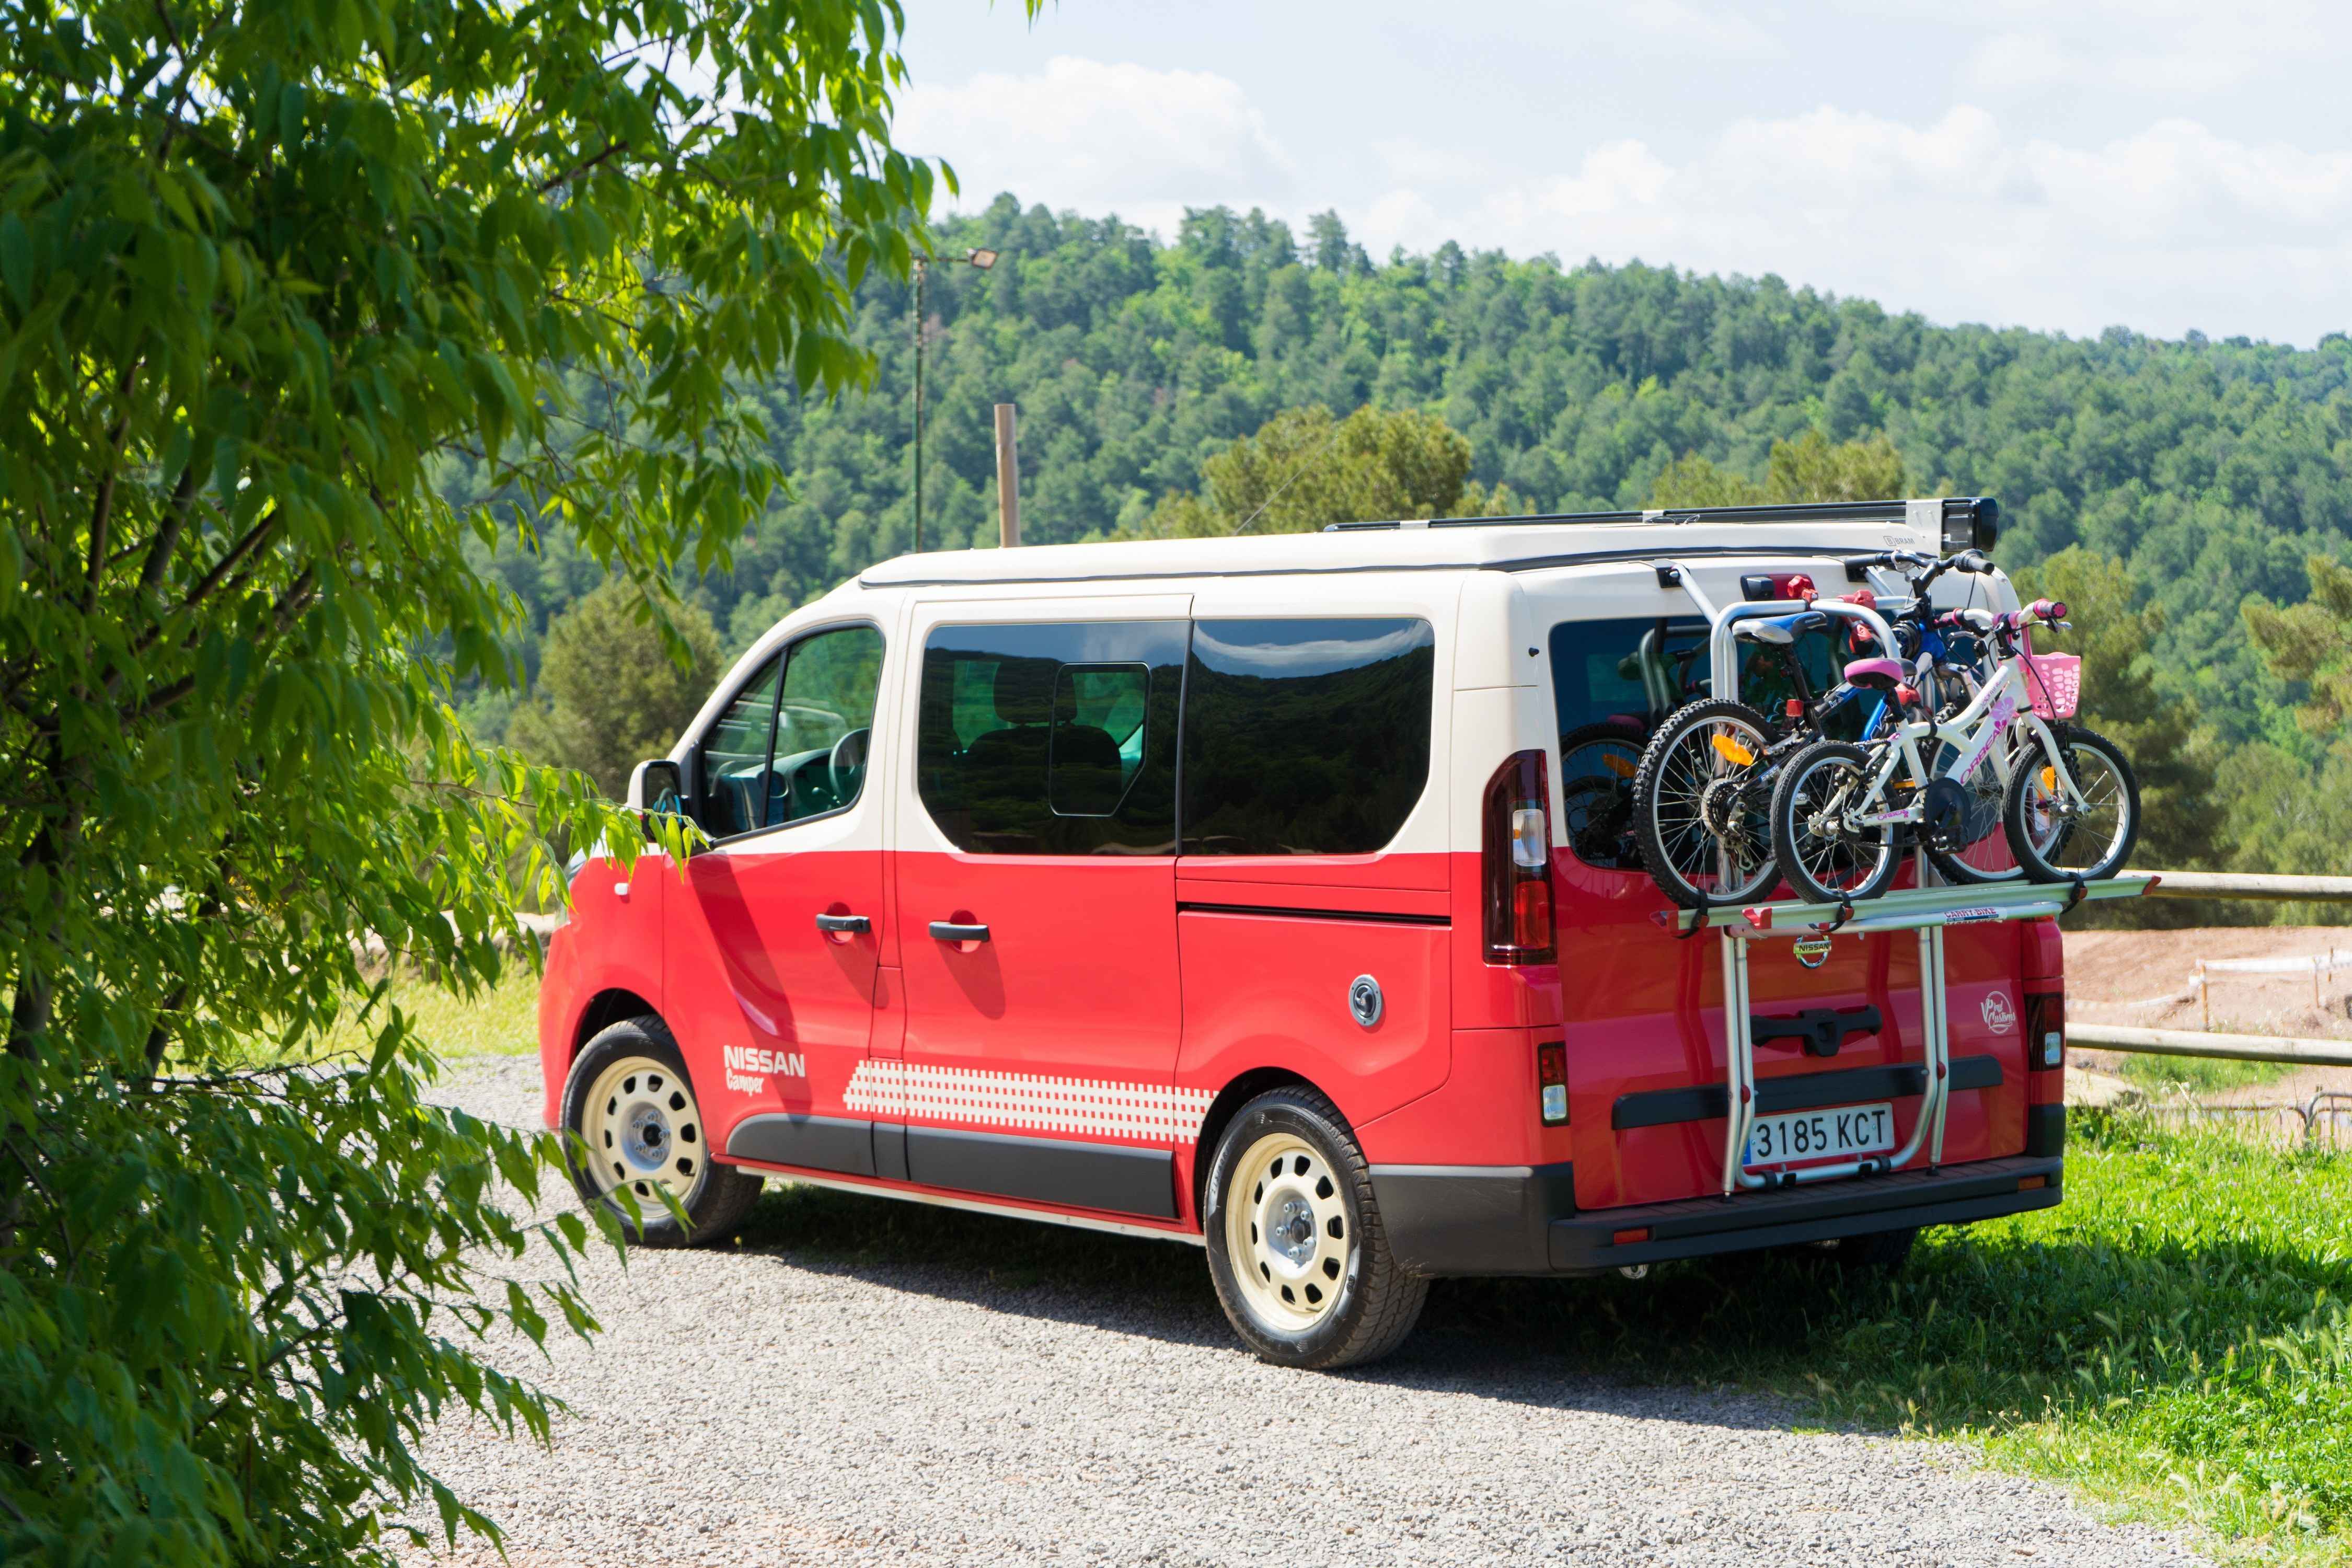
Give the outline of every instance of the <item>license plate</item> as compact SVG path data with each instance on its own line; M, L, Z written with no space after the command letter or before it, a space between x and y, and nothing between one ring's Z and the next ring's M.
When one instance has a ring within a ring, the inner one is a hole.
M1748 1166L1846 1158L1890 1151L1895 1144L1891 1103L1882 1103L1759 1116L1752 1125L1742 1163Z

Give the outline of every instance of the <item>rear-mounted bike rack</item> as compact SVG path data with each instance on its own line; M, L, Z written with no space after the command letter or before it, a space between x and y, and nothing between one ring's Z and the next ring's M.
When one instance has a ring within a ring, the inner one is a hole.
M1940 1163L1950 1086L1944 933L1948 926L2055 917L2078 903L2142 896L2158 879L2129 876L2063 884L2010 883L1940 888L1923 850L1914 850L1916 886L1861 901L1825 904L1791 901L1679 911L1673 928L1686 937L1711 927L1721 932L1728 1110L1721 1192L1754 1190L1902 1169L1924 1153L1929 1170ZM1882 933L1917 931L1926 1077L1925 1101L1908 1142L1894 1152L1767 1174L1749 1173L1743 1157L1755 1121L1754 1038L1748 977L1748 947L1754 942L1787 937ZM1736 621L1817 610L1864 626L1890 656L1897 648L1887 622L1872 609L1841 600L1744 601L1717 607L1705 594L1688 563L1664 559L1654 563L1662 586L1680 588L1710 623L1710 692L1738 697Z
M1728 1110L1721 1194L1784 1186L1905 1168L1925 1152L1927 1169L1940 1164L1950 1084L1944 932L1951 925L2005 922L2058 916L2077 903L2140 897L2157 884L2154 877L2130 876L2066 884L2018 883L1952 887L1926 886L1932 873L1923 853L1914 852L1921 885L1862 901L1829 904L1790 901L1679 912L1671 924L1680 934L1715 928L1721 938ZM1764 1174L1748 1171L1743 1157L1756 1117L1755 1047L1749 988L1748 951L1752 943L1781 938L1906 931L1917 931L1926 1098L1907 1143L1894 1152Z

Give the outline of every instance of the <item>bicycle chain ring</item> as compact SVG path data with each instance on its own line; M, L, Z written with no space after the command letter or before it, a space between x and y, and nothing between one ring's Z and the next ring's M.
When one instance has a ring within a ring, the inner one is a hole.
M1968 791L1957 781L1943 775L1929 780L1918 794L1918 830L1931 847L1947 854L1958 853L1970 842L1967 833L1969 799Z

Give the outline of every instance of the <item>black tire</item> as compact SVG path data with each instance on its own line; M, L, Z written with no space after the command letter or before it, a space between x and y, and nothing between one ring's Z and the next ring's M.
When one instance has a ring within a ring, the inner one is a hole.
M1774 881L1765 761L1772 732L1762 714L1743 703L1708 698L1682 706L1662 722L1644 749L1635 778L1635 826L1643 865L1664 893L1679 907L1695 909L1737 903L1768 891ZM1725 820L1741 829L1732 847L1730 878L1715 868L1721 838L1700 813L1706 807L1698 795L1699 769L1719 765L1701 759L1696 748L1711 743L1711 731L1733 733L1754 759L1718 773L1716 779L1734 794L1735 807Z
M2112 800L2118 818L2105 827L2086 826L2105 819L2104 814L2061 825L2053 832L2039 804L2048 797L2039 781L2049 760L2038 742L2024 748L2021 764L2014 770L2004 803L2004 825L2013 854L2032 880L2047 883L2113 877L2127 864L2141 824L2139 786L2127 759L2113 742L2087 728L2063 723L2050 726L2069 769L2098 813L2103 801Z
M608 1208L639 1244L655 1247L710 1247L730 1240L762 1193L761 1177L709 1159L690 1075L667 1027L657 1016L646 1016L617 1022L602 1031L580 1052L566 1080L562 1114L568 1171L583 1206ZM682 1228L652 1188L656 1178L670 1183L689 1222ZM625 1184L635 1197L642 1218L634 1223L614 1191ZM638 1117L646 1138L634 1152L626 1146L626 1120ZM592 1107L589 1097L602 1087L606 1106ZM635 1061L654 1064L642 1071L621 1072Z
M1851 1272L1890 1276L1900 1271L1906 1264L1919 1235L1918 1228L1913 1227L1838 1238L1828 1249L1831 1258L1842 1268Z
M1640 868L1640 849L1634 828L1634 786L1645 737L1640 727L1622 721L1603 721L1564 731L1559 741L1560 775L1563 801L1562 839L1581 862L1603 869L1633 869Z
M1871 762L1864 749L1845 742L1823 741L1801 748L1781 766L1774 792L1771 816L1776 865L1802 901L1824 903L1865 900L1884 894L1900 869L1900 854L1895 833L1885 827L1873 830L1874 837L1826 838L1808 826L1817 803L1813 794L1827 784L1832 789L1865 776ZM1843 872L1838 880L1828 879L1835 872Z
M1325 1095L1303 1085L1274 1089L1244 1104L1221 1135L1204 1188L1203 1231L1210 1273L1222 1307L1238 1336L1265 1361L1294 1368L1325 1370L1368 1363L1390 1353L1410 1333L1425 1303L1429 1281L1404 1272L1388 1247L1366 1162L1342 1116ZM1296 1242L1310 1248L1297 1275L1274 1273L1276 1242L1256 1243L1260 1216L1279 1216L1287 1202L1301 1204L1306 1228ZM1260 1178L1255 1168L1279 1154L1273 1174ZM1237 1270L1256 1270L1257 1281L1245 1286ZM1286 1171L1291 1160L1309 1161L1295 1176ZM1252 1191L1236 1195L1235 1183L1251 1178ZM1311 1184L1286 1195L1282 1182ZM1296 1311L1276 1300L1274 1290L1294 1302Z

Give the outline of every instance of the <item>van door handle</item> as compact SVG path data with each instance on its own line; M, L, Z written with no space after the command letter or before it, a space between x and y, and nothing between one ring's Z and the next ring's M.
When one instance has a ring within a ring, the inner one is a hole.
M932 921L929 926L929 935L937 941L953 942L985 942L990 941L990 927L985 924L963 924L942 921Z
M843 914L817 913L814 918L817 930L827 934L864 934L871 931L871 921L869 917L858 914Z

